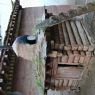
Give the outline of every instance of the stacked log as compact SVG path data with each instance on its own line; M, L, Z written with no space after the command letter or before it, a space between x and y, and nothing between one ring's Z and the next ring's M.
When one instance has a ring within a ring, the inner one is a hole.
M61 90L62 89L75 89L79 87L80 82L82 79L84 73L90 64L92 59L94 56L94 52L95 46L94 48L94 43L92 43L91 38L88 33L88 32L84 26L82 22L82 20L76 20L78 19L73 20L69 20L64 22L57 25L52 26L52 27L54 31L50 31L49 33L53 32L54 34L55 35L51 35L53 39L50 40L51 48L51 52L49 52L47 58L51 59L46 64L46 69L48 64L51 66L51 69L49 73L47 69L46 70L46 80L49 82L48 87L48 88ZM50 76L49 78L47 75L47 71ZM50 80L47 79L50 78ZM45 86L47 86L46 84Z
M91 40L91 38L88 33L83 24L82 21L72 20L68 21L67 21L63 23L59 24L55 26L53 26L54 28L54 37L55 37L51 42L53 46L54 43L54 47L52 47L52 49L59 50L59 49L64 50L76 50L83 51L81 50L86 51L93 51L95 49L94 45Z

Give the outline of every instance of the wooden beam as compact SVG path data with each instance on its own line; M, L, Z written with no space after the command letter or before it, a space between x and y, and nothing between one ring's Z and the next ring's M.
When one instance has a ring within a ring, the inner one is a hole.
M70 23L69 21L64 22L66 23L66 26L69 37L71 46L72 46L72 50L77 50L78 48L78 46L76 42L75 38L73 34L73 32L71 28Z
M65 23L62 23L63 32L65 43L64 49L66 50L70 50L71 48L69 36L67 32Z
M84 46L83 50L86 51L87 51L89 47L89 43L90 44L84 31L80 22L81 21L75 21L76 25L78 29L79 34L82 40L82 42Z
M74 34L74 36L78 45L78 50L83 50L83 46L80 36L78 32L78 30L74 21L70 21L71 26Z

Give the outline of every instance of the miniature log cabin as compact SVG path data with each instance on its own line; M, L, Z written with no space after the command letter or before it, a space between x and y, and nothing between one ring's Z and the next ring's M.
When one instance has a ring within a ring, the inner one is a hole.
M74 18L67 19L65 20L64 18L63 21L58 20L59 22L59 23L55 21L55 25L53 20L51 24L52 15L49 19L45 25L46 25L46 30L45 30L47 45L47 51L46 68L46 72L45 87L46 92L49 89L64 90L69 89L71 90L76 89L80 87L80 81L81 81L83 76L87 70L89 66L92 61L92 59L94 56L95 44L91 41L91 37L83 22L83 16L78 16ZM61 18L57 18L59 19L63 20ZM48 23L50 24L47 24Z

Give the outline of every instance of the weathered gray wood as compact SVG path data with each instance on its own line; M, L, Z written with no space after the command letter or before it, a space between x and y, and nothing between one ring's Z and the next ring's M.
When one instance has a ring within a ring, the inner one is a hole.
M93 51L95 48L95 46L92 42L92 40L88 32L84 26L82 20L81 22L82 26L88 39L90 44L89 47L88 51Z
M57 58L57 51L52 51L52 53L47 55L49 56L47 57L50 57L52 61L51 60L52 68L53 68L51 72L53 78L54 77L55 77L57 70L58 59Z
M85 52L83 51L81 51L80 56L81 54L80 58L79 63L82 63L83 65L85 57Z
M71 47L72 45L72 50L77 50L78 48L78 46L76 42L75 38L73 34L73 32L70 25L69 21L64 22L66 23L66 25L67 31L70 39Z
M70 58L66 55L63 55L62 58L62 63L67 63L68 62L68 58Z
M87 51L86 52L86 56L93 56L93 52Z
M69 87L72 86L72 84L73 80L72 79L70 80L69 81L68 85Z
M78 80L73 80L72 85L74 87L76 87L77 81Z
M61 62L58 64L62 64L73 65L79 65L79 63L65 63Z
M74 57L75 55L74 59L74 63L79 63L80 55L78 51L73 51Z
M58 53L57 55L58 59L58 63L62 61L62 53Z
M89 47L89 42L86 35L80 22L81 21L76 21L76 23L80 37L81 37L84 47L83 51L84 50L87 51Z
M90 61L93 56L93 52L87 51L86 54L84 61L84 65L87 66L90 64Z
M69 57L68 62L69 63L73 63L74 61L74 54L73 56L72 51L67 51L68 57Z
M64 67L59 67L57 72L56 77L58 79L74 79L79 80L81 77L82 79L81 75L84 69L83 67L78 67L80 68L76 67L66 67L62 68Z
M78 45L78 50L83 50L83 46L80 36L78 32L78 30L76 26L74 21L70 21L70 23L72 27L73 32L77 43Z
M88 66L90 63L90 61L92 57L90 56L85 56L84 63L85 66Z
M56 89L58 89L59 81L57 80L55 80L55 85Z
M70 50L71 49L69 36L67 32L65 23L62 23L63 33L65 41L65 44L64 49L66 50Z
M58 84L60 90L62 87L63 80L59 80L59 86Z
M72 19L73 17L79 16L79 15L85 14L85 13L91 12L91 11L95 11L95 5L90 3L90 4L87 4L86 6L80 6L80 7L78 7L76 9L75 8L68 11L65 13L64 12L63 13L61 12L61 15L54 15L54 16L52 16L50 19L43 21L42 23L40 23L37 28L46 28L46 27L50 27L58 24L62 22ZM51 20L52 19L52 20ZM48 22L48 23L47 23Z
M64 80L63 86L67 86L68 85L68 81L69 80L65 79Z
M64 46L64 39L62 27L62 24L58 24L58 30L59 34L60 44L63 44Z
M58 63L58 62L57 58L53 58L53 66L52 73L53 77L55 77L57 73Z

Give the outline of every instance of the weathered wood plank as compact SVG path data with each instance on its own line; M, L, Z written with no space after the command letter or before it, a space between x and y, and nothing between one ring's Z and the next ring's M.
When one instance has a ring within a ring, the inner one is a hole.
M73 63L74 61L74 53L73 55L72 51L67 51L68 57L69 57L68 62L69 63Z
M79 63L67 63L61 62L57 64L62 64L65 65L63 64L68 65L79 65Z
M74 63L79 63L80 55L78 51L73 51L75 57L74 58Z
M51 43L51 49L54 49L54 41L52 39L50 43Z
M68 85L68 81L69 80L65 79L64 80L63 86L66 87Z
M61 62L62 58L62 54L63 55L60 51L57 55L58 59L59 57L58 62Z
M60 90L62 88L63 80L59 80L59 85L58 86Z
M81 56L80 57L79 63L82 63L83 65L85 57L85 53L86 52L82 51L80 53Z
M82 20L81 23L81 24L83 28L88 39L90 44L89 47L88 51L93 51L95 48L95 46L92 42L92 40L88 32L83 24Z
M59 81L60 80L55 80L55 85L56 89L58 89Z
M71 79L80 79L81 78L81 74L83 71L83 67L79 68L81 67L77 68L79 67L66 67L62 68L64 67L59 67L57 72L56 77L58 79L64 79L62 78L66 79L64 78Z
M72 85L73 80L71 80L73 79L69 80L68 86L71 87Z
M76 26L74 21L70 21L70 23L72 27L73 32L77 43L78 45L78 50L83 50L83 46L80 36L78 32L78 30Z
M64 42L64 37L62 28L62 24L58 24L58 30L59 34L60 44L64 44L62 45L66 44Z
M70 25L69 21L64 22L66 23L66 25L67 31L70 39L71 47L72 45L72 50L77 50L78 48L78 46L76 42L75 38L73 34L73 32Z
M68 56L67 55L63 55L62 58L62 63L67 63L68 61Z
M64 49L66 50L70 50L71 49L69 36L67 32L65 23L62 23L63 33L65 41L65 44Z
M54 36L55 40L54 38L55 43L59 44L60 43L60 39L58 31L58 25L54 25L56 26L52 26L54 27L54 32L53 30L54 34L55 35L51 35Z
M72 85L74 87L76 87L78 81L77 80L73 80Z
M76 25L77 25L78 31L83 43L84 47L83 51L84 50L87 51L89 47L89 42L86 35L80 22L81 21L75 21Z
M58 58L57 57L53 57L52 60L53 67L52 72L53 77L55 77L55 76L57 72L58 62Z

